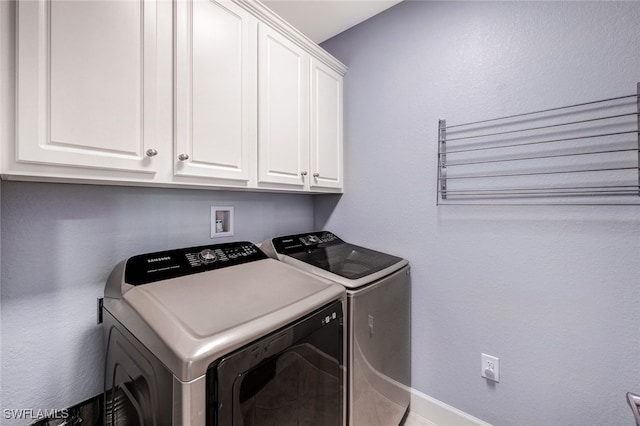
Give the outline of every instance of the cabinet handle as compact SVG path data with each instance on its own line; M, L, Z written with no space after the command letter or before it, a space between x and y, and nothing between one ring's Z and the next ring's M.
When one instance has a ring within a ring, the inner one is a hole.
M189 155L183 153L178 156L178 158L180 161L184 161L189 159Z
M303 171L299 174L301 174L302 177L303 175L303 177L307 175L308 173L307 171Z
M313 176L315 178L317 178L321 175L318 173L314 173Z
M158 153L158 151L150 148L151 149L146 150L146 156L151 157L153 157L157 155Z

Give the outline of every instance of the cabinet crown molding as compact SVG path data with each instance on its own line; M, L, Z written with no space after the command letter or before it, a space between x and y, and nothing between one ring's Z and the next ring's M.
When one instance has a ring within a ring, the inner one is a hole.
M229 0L235 3L246 9L260 20L268 24L290 40L331 68L343 77L349 68L309 38L262 3L256 0Z

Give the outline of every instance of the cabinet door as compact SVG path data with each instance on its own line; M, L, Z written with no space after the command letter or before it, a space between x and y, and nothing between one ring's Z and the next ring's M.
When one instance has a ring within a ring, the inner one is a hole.
M135 172L153 179L156 168L159 135L159 93L165 86L158 81L158 51L157 2L153 0L93 1L38 0L18 2L17 99L18 130L16 160L22 162Z
M342 189L343 183L343 127L342 123L343 87L343 77L329 67L315 59L311 60L311 129L310 152L310 168L311 174L310 185L311 189L318 187Z
M176 2L176 131L175 174L179 176L191 176L249 181L251 168L255 169L255 153L256 133L255 129L256 75L256 58L257 54L256 37L257 20L244 10L230 1L189 0Z
M298 46L276 31L260 23L259 28L258 132L258 144L259 148L258 171L259 183L268 183L293 185L303 189L308 187L309 174L308 165L309 121L309 55Z

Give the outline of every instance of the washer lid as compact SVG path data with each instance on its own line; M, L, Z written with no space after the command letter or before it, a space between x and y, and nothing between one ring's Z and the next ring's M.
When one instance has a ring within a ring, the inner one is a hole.
M261 259L232 266L195 273L135 286L124 283L127 268L120 268L121 279L125 290L121 297L110 297L105 290L105 308L160 359L180 380L189 381L203 375L211 362L345 295L344 288L330 281L319 278L272 259Z
M330 232L323 231L275 238L271 241L273 249L277 254L278 258L299 268L339 283L349 288L353 288L365 285L390 274L401 268L408 263L405 259L345 242Z

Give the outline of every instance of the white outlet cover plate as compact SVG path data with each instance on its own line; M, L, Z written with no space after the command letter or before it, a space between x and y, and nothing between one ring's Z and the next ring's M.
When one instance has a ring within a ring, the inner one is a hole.
M481 376L487 379L495 382L499 382L500 378L499 371L499 358L489 355L482 353L481 356ZM493 367L493 377L490 377L485 371L491 367Z

